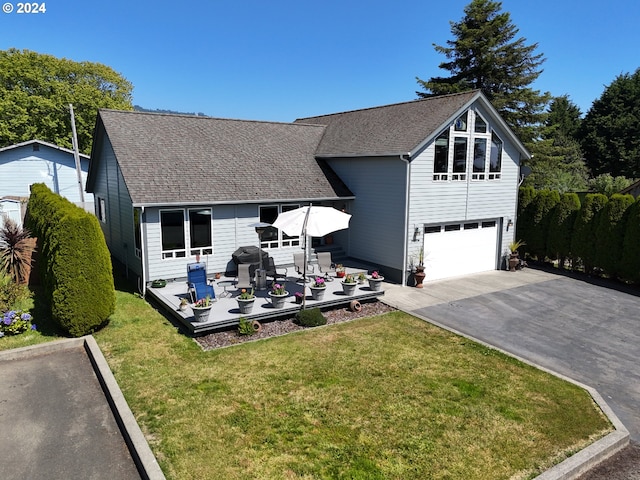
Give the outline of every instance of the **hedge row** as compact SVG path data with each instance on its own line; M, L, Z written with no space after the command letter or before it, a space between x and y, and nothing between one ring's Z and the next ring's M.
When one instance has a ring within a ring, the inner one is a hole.
M517 238L526 241L525 251L531 256L540 259L557 260L563 269L569 261L574 268L580 268L589 273L599 271L609 276L640 283L640 198L636 200L630 195L615 194L610 197L600 194L587 194L581 202L576 193L560 194L554 191L544 190L537 191L530 187L522 187L519 193L519 209L517 229Z
M44 290L45 300L50 307L52 319L68 334L76 337L89 334L107 323L109 316L115 312L115 290L110 255L97 218L60 196L54 193L44 184L34 184L31 188L31 192L26 215L26 223L32 234L38 238L40 255L38 265Z

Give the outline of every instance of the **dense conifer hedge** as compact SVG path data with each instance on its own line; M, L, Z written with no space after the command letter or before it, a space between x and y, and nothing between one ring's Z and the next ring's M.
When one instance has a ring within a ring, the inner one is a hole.
M534 191L530 188L521 188L519 199L518 222L517 226L518 238L526 242L528 247L527 253L541 261L547 260L558 261L562 267L566 258L572 258L574 267L581 265L586 273L599 272L611 277L640 283L640 199L636 200L630 195L615 194L610 197L600 194L587 194L581 203L576 194L571 193L562 195L546 190Z
M571 258L571 243L575 221L577 214L580 209L580 201L577 193L565 193L561 195L558 203L551 212L550 217L547 247L547 256L560 260L560 266L563 267L567 258Z
M581 208L577 213L571 241L572 245L571 249L574 259L580 259L586 273L591 273L595 265L596 244L595 241L595 228L596 224L595 219L597 215L604 207L609 199L605 194L587 194L581 204Z
M618 277L622 256L622 249L626 227L626 211L634 203L634 198L630 195L613 194L605 206L596 217L595 240L596 244L595 255L595 265L610 275Z
M107 323L109 316L115 312L115 290L110 255L97 218L60 196L54 193L44 184L34 184L31 188L31 194L27 210L26 221L28 227L38 239L40 247L39 268L44 289L45 300L50 306L52 318L62 329L70 335L76 337L89 334Z
M527 222L529 226L527 234L529 238L521 238L527 243L527 251L533 255L538 257L542 257L546 256L548 250L547 243L550 221L552 212L555 207L560 201L560 197L558 191L543 190L539 190L531 202L528 211L531 216Z
M640 196L627 211L627 217L626 226L623 243L622 258L620 269L620 275L626 279L635 282L640 282Z

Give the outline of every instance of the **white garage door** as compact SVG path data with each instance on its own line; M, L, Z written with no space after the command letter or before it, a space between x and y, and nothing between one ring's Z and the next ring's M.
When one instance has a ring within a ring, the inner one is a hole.
M494 220L488 221L476 221L425 227L424 240L424 252L425 280L435 280L496 269L497 260L498 222Z

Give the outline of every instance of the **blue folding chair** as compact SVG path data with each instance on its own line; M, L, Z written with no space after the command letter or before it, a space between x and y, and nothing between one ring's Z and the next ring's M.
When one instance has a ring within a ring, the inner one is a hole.
M215 292L213 288L209 283L206 274L206 267L204 262L197 263L191 263L187 265L187 280L189 292L193 302L203 299L209 296L211 300L215 300Z

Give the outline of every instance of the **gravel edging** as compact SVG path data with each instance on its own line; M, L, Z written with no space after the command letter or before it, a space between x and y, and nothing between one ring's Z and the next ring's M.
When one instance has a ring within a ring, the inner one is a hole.
M294 323L294 316L289 318L262 323L260 331L252 335L239 335L237 328L216 332L206 335L193 338L201 347L205 351L222 348L262 339L279 336L293 332L315 327L303 327ZM327 320L327 325L340 323L360 318L378 315L397 310L377 300L375 301L361 304L362 308L359 312L353 312L346 308L336 308L324 311L323 314Z

